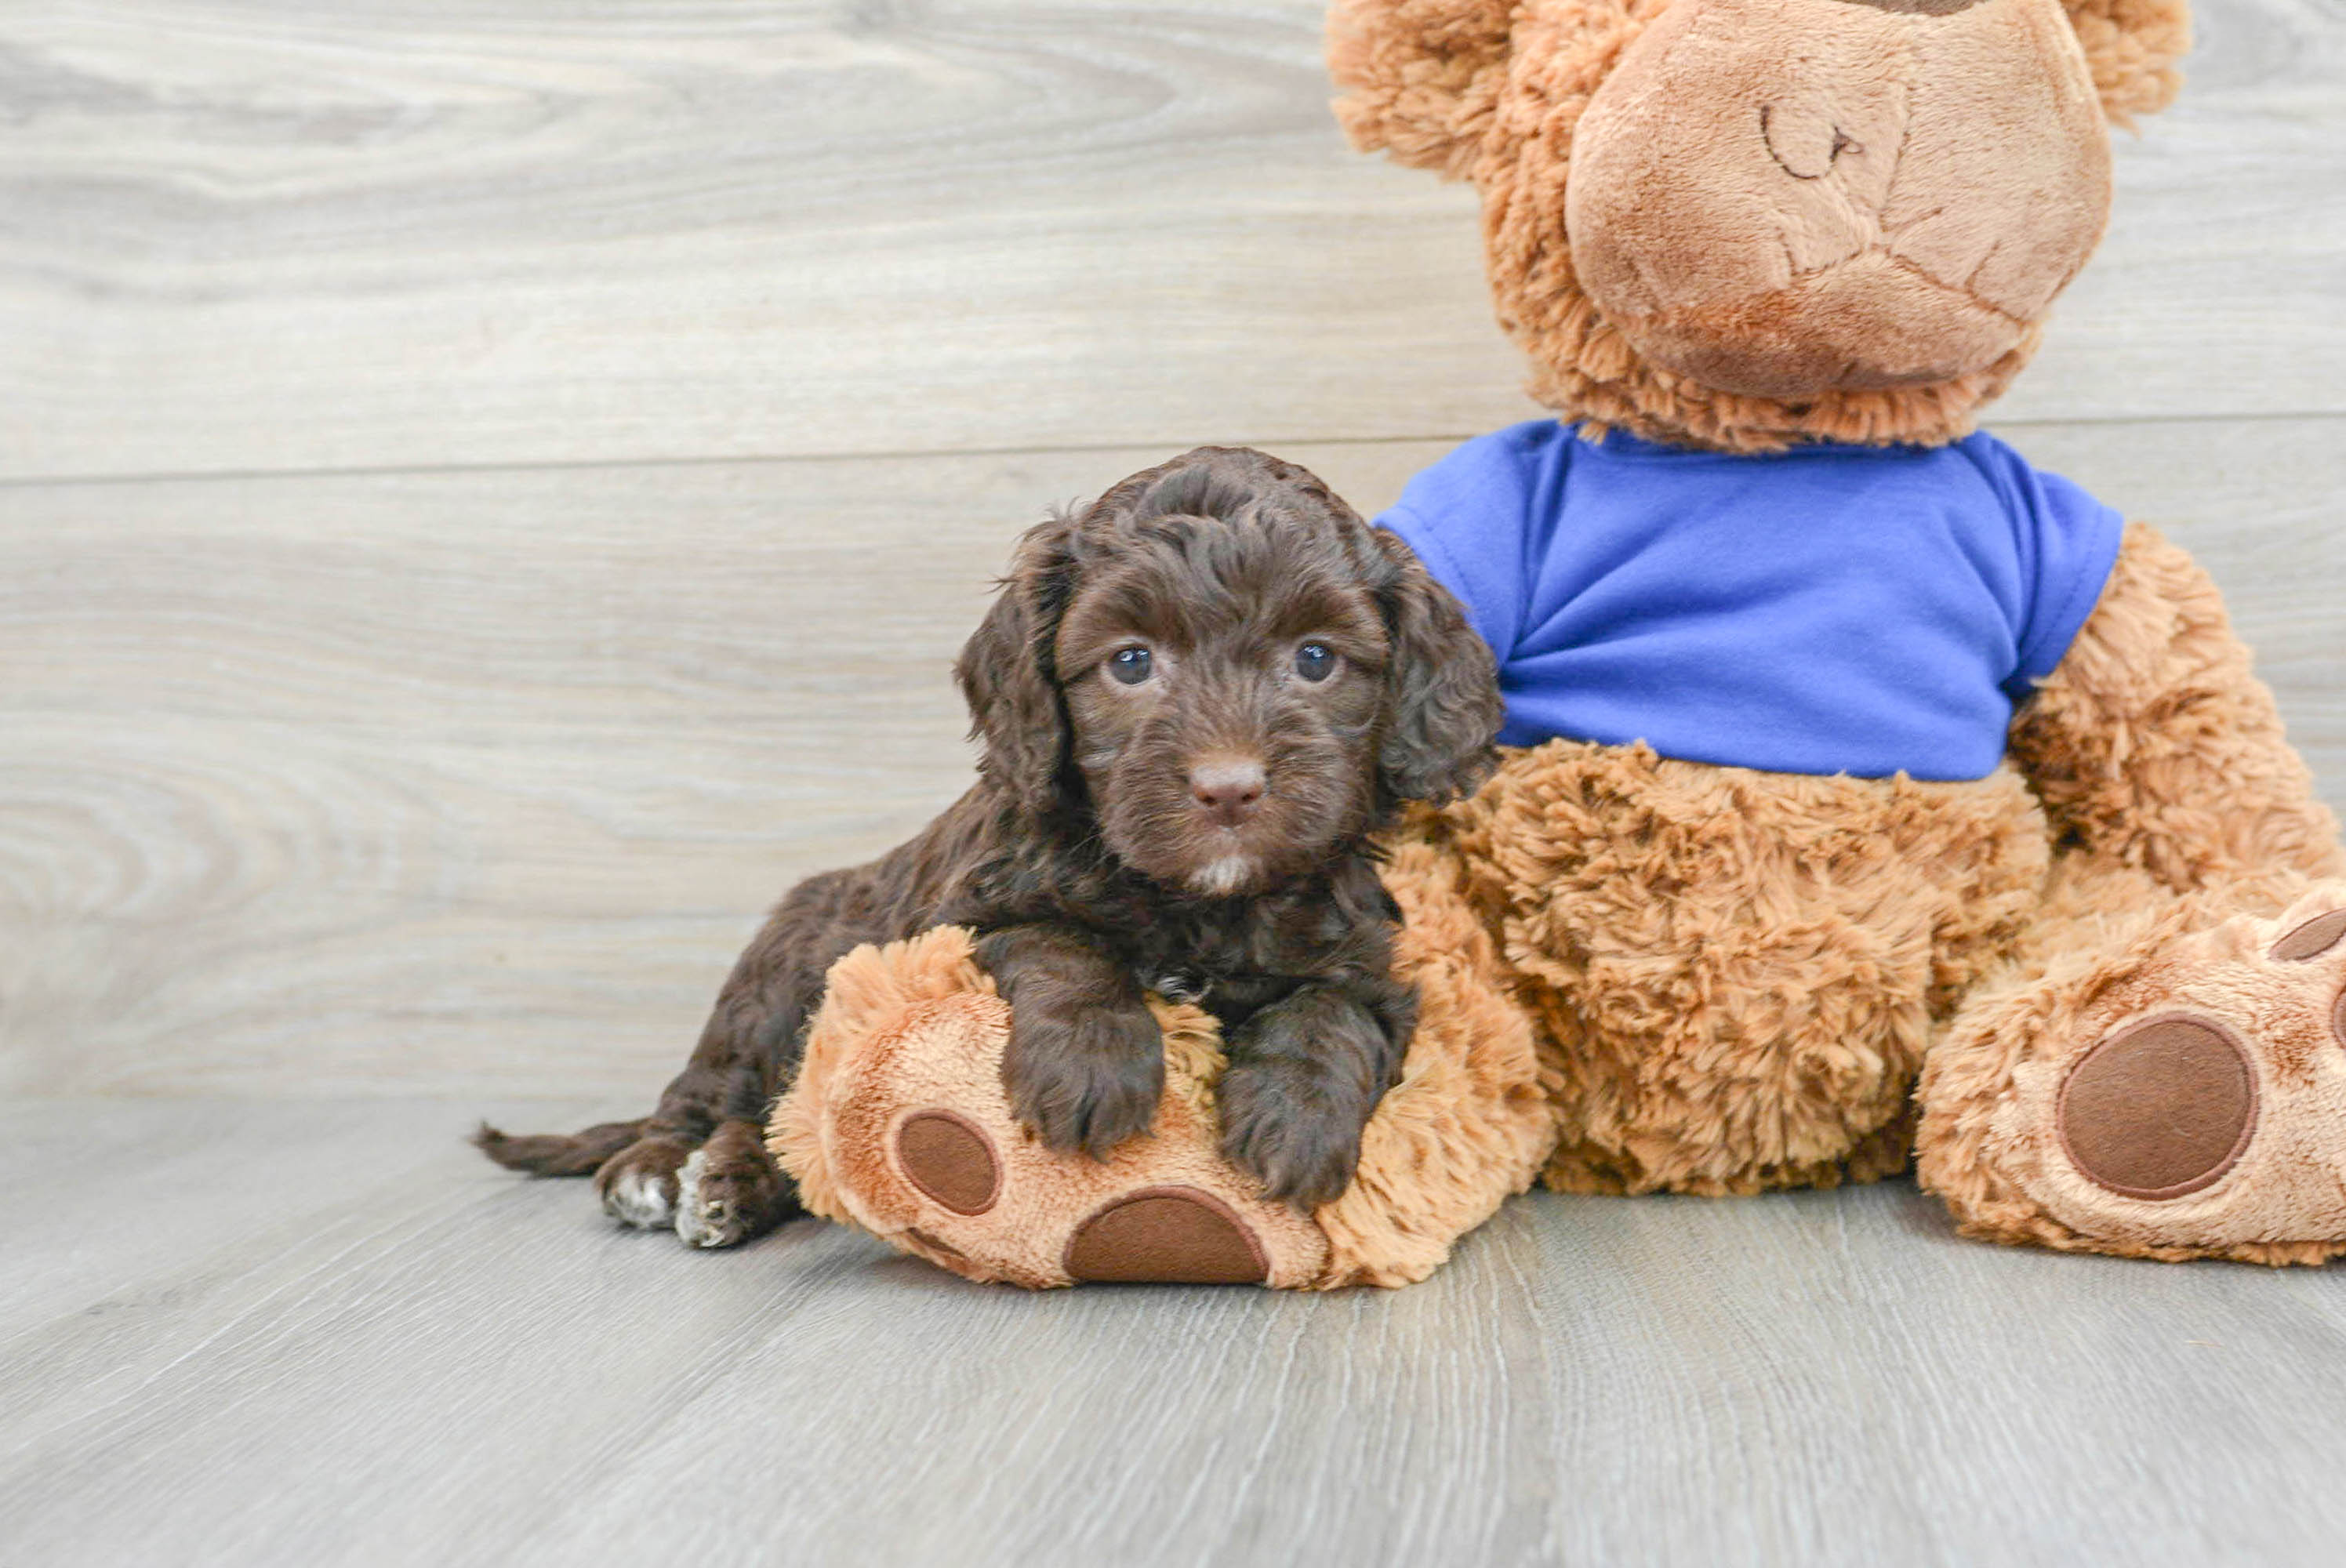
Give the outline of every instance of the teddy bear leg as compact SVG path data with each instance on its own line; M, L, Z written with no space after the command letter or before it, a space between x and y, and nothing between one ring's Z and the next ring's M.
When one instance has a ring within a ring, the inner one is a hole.
M1011 1113L1000 1070L1010 1010L972 961L969 933L945 927L904 942L857 950L832 968L797 1082L776 1106L767 1141L809 1211L858 1227L966 1278L1046 1288L1085 1282L1240 1283L1309 1288L1412 1283L1440 1265L1457 1238L1527 1186L1554 1140L1554 1121L1527 1016L1506 995L1495 951L1459 892L1457 864L1421 841L1394 844L1384 877L1405 913L1395 968L1418 986L1421 1017L1401 1074L1363 1130L1360 1165L1343 1194L1309 1212L1265 1198L1259 1183L1222 1157L1215 1095L1224 1063L1213 1018L1192 1006L1151 1003L1165 1038L1166 1088L1148 1132L1115 1145L1103 1159L1051 1151Z
M2056 872L2045 924L2014 969L1973 995L1931 1047L1921 1084L1920 1179L1947 1202L1962 1233L1978 1238L2164 1259L2216 1257L2267 1263L2313 1263L2346 1251L2346 882L2282 874L2243 888L2178 894L2141 872L2072 862Z
M1216 1156L1207 1107L1219 1059L1212 1020L1193 1008L1151 1003L1166 1037L1167 1087L1148 1132L1119 1143L1102 1158L1053 1152L1013 1115L1001 1071L1010 1009L974 964L968 932L944 927L906 942L858 950L834 966L798 1078L770 1125L768 1144L811 1212L856 1226L965 1278L1045 1288L1088 1280L1304 1285L1319 1274L1327 1244L1307 1214L1265 1200Z
M1539 1023L1563 1137L1544 1179L1565 1191L1725 1194L1878 1178L1906 1168L1911 1153L1912 1090L1934 1027L1974 983L1999 965L2038 910L2047 859L2043 817L2026 787L2009 770L1964 784L1777 775L1660 759L1648 748L1559 741L1509 755L1492 783L1443 817L1468 869L1469 893L1511 962L1510 987Z

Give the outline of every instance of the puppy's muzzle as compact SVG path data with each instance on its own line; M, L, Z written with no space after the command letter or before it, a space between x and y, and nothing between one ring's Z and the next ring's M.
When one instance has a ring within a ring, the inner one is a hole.
M1201 760L1189 769L1188 779L1191 798L1218 825L1236 829L1254 815L1267 788L1267 773L1260 760L1250 758L1218 757Z

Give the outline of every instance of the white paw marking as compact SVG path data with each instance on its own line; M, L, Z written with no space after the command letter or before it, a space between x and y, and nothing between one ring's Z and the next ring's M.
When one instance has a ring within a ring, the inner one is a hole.
M706 1168L705 1150L695 1149L678 1174L678 1199L673 1225L679 1237L688 1245L698 1247L725 1247L739 1238L737 1229L703 1212L699 1196L699 1181Z
M609 1190L604 1206L613 1217L628 1226L651 1229L668 1225L672 1213L669 1201L658 1176L630 1169L621 1175Z

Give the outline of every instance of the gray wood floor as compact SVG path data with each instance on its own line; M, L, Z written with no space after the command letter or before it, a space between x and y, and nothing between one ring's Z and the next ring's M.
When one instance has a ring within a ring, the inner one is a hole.
M2158 1267L1984 1247L1953 1239L1937 1208L1908 1186L1746 1200L1518 1199L1423 1287L1320 1298L1243 1290L1105 1288L1035 1296L968 1285L841 1229L805 1222L737 1254L706 1255L604 1224L576 1184L488 1179L454 1139L474 1103L257 1104L54 1101L0 1110L0 1186L17 1196L0 1300L0 1557L12 1563L2336 1563L2337 1451L2346 1390L2346 1275ZM491 1107L556 1122L596 1108L574 1103Z
M1312 0L811 5L778 0L81 0L0 14L0 1563L552 1563L2338 1562L2346 1524L2346 1274L2144 1266L1972 1247L1909 1186L1737 1202L1520 1200L1429 1284L1391 1296L1102 1288L1039 1298L974 1288L811 1225L722 1257L607 1229L577 1186L507 1179L456 1141L482 1111L539 1125L637 1110L678 1062L756 914L793 877L884 848L960 789L968 762L944 670L1019 525L1188 444L1245 441L1301 459L1368 510L1454 441L1532 412L1483 294L1472 193L1350 155L1328 120ZM2331 800L2346 791L2346 14L2336 0L2208 0L2183 102L2117 145L2117 220L1994 427L2035 459L2170 531L2216 573Z

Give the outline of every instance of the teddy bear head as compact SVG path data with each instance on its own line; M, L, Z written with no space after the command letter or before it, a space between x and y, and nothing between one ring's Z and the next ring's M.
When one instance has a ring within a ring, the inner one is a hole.
M1760 453L1806 440L1930 444L1957 439L2033 354L2050 303L2099 243L2110 204L2109 126L2166 106L2189 39L2186 0L1334 0L1329 39L1341 120L1356 146L1472 181L1482 192L1487 267L1501 322L1533 358L1532 395L1569 419L1673 443Z

